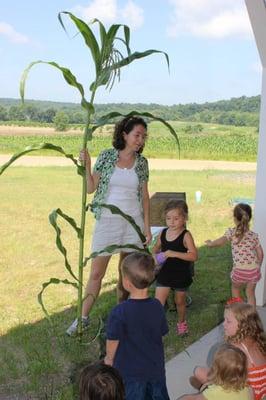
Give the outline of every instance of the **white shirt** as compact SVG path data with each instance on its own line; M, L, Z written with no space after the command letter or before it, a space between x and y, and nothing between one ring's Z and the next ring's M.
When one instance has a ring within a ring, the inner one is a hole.
M132 216L133 217L139 216L141 214L141 210L137 195L139 182L138 177L135 171L135 165L129 169L125 168L121 168L116 166L110 180L106 197L105 202L107 204L112 204L120 208L123 212ZM111 212L107 209L103 208L102 211L102 216L110 216Z

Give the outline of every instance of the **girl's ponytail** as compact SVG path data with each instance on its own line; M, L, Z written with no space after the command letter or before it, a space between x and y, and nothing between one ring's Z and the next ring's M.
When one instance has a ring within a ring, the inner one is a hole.
M249 223L252 217L252 210L250 206L246 204L242 203L240 203L235 206L234 211L234 216L236 224L236 228L235 235L236 236L240 242L244 235L249 229Z

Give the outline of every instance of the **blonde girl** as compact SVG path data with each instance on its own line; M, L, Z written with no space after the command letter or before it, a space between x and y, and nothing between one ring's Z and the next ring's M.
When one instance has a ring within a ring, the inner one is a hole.
M186 293L192 282L191 263L197 260L197 252L192 235L186 228L186 224L188 217L188 207L185 201L179 200L170 200L165 207L165 215L167 228L162 230L153 249L157 262L163 264L157 276L157 283L155 296L164 306L171 289L175 289L175 301L178 313L177 334L181 336L188 333L188 326L186 320Z
M266 337L261 320L257 312L252 305L241 302L236 302L226 306L224 314L224 335L226 342L240 349L246 354L248 371L247 382L252 389L255 400L261 400L266 398ZM208 381L208 367L196 367L194 371L195 377L199 384L199 385L204 384Z
M232 296L237 298L240 297L241 290L243 286L246 288L246 296L249 304L256 305L255 290L257 283L261 277L260 269L263 259L263 251L259 241L258 234L250 230L249 226L252 215L252 210L250 206L239 202L235 207L233 212L235 227L227 230L223 236L213 241L209 240L205 242L208 247L215 247L222 246L229 241L231 242L232 255L233 259L233 268L231 273L232 291Z
M247 375L247 358L244 352L238 348L237 348L227 344L221 346L219 350L215 353L213 363L207 375L208 385L200 394L182 396L180 399L185 400L251 400L252 398L250 391L246 385Z

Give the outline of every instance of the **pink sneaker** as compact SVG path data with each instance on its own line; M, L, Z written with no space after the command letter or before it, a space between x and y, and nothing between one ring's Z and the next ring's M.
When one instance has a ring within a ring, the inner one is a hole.
M178 336L183 336L187 334L188 334L188 328L187 323L188 322L185 321L177 323L177 332Z

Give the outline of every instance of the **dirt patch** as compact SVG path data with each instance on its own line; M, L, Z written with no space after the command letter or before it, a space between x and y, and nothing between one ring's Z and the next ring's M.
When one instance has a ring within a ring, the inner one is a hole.
M32 127L14 126L10 126L0 125L0 135L3 136L52 136L57 134L64 135L80 135L83 131L79 129L71 129L64 132L58 132L52 127Z
M209 179L217 181L219 178L219 181L235 182L238 184L244 184L255 185L256 179L256 177L254 173L248 172L244 172L238 173L240 172L226 172L222 175L221 175L217 178L217 175L213 176L214 177L209 177Z
M208 170L216 170L239 171L256 171L256 163L248 162L235 162L219 161L197 160L185 160L163 159L149 159L149 166L150 170L195 170L199 171ZM17 166L73 166L73 162L65 157L49 156L24 156L20 158L12 165ZM11 154L0 155L0 166L7 162L11 158ZM92 157L92 162L95 163L95 157Z

